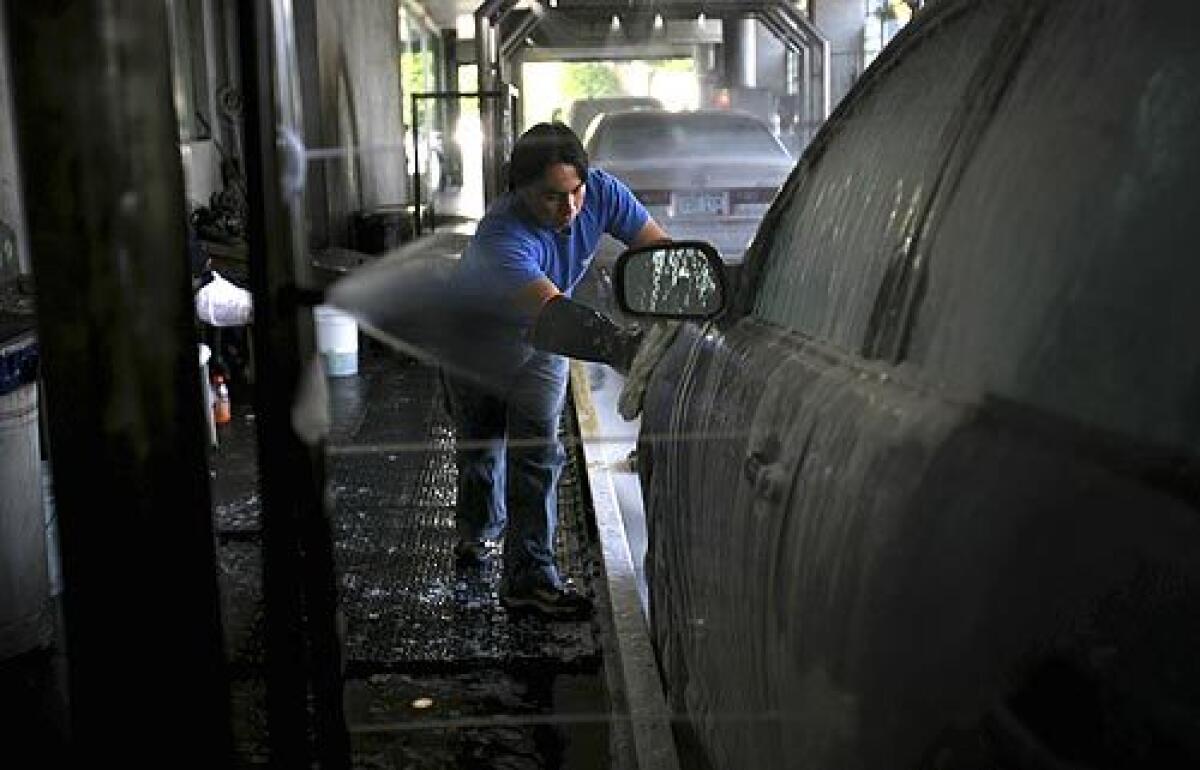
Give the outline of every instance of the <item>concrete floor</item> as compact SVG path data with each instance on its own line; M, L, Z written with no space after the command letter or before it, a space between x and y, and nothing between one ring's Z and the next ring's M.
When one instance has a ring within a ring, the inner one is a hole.
M496 598L499 569L463 574L452 566L454 482L453 437L435 403L434 377L427 368L365 343L357 376L329 380L333 423L327 470L336 501L332 525L346 627L343 649L347 668L346 707L357 767L384 768L418 767L607 768L613 764L603 657L604 613L584 623L549 622L530 616L509 617ZM252 414L235 406L235 420L221 429L221 445L214 456L214 486L227 640L240 679L234 683L239 753L251 763L263 756L261 681L257 675L261 637L260 562L254 537L259 499L247 469L253 466ZM567 468L560 497L559 562L567 575L603 604L599 559L586 524L577 474Z
M453 435L437 405L431 370L360 338L359 370L354 376L329 379L333 430L327 452L327 475L336 501L331 520L346 629L343 648L347 677L344 699L357 768L603 768L632 766L634 749L619 712L629 704L613 705L614 667L605 665L614 644L599 545L576 444L560 493L559 561L567 576L597 600L597 617L586 623L551 623L527 616L510 618L496 600L498 569L468 576L455 572L450 561L454 502ZM265 761L265 686L261 675L264 645L255 422L250 391L234 386L233 421L217 428L219 443L209 455L224 633L233 677L231 697L239 766L256 766ZM55 645L0 663L0 713L19 715L6 729L53 765L63 749L66 726L66 660L63 653L60 616ZM644 613L645 526L636 474L620 467L636 441L637 423L626 423L615 413L621 378L609 369L603 382L591 392L601 417L601 434L637 572ZM48 561L55 595L63 588L54 548ZM53 500L47 485L47 523L53 544ZM459 232L466 225L451 221L447 228Z
M510 617L496 600L498 569L467 575L454 571L449 551L453 529L453 437L436 407L432 372L413 362L364 343L356 376L329 380L334 428L329 447L328 476L336 497L332 520L346 632L343 647L347 667L345 702L355 768L578 768L585 770L627 766L630 749L613 729L605 657L609 636L601 562L575 465L563 474L559 557L567 575L598 601L596 618L582 623L550 622L531 616ZM218 427L219 445L209 455L227 657L233 673L231 688L238 767L260 766L266 758L263 614L254 413L242 391L230 423ZM53 646L0 662L0 704L10 748L27 749L53 767L63 758L66 724L66 663L59 633Z
M585 367L589 381L589 389L596 421L593 428L583 436L590 457L602 458L606 462L615 493L636 575L643 614L648 618L648 594L644 566L647 543L646 518L640 482L636 469L629 464L630 454L635 448L641 419L627 421L618 413L617 404L625 379L614 370L602 364L590 364Z

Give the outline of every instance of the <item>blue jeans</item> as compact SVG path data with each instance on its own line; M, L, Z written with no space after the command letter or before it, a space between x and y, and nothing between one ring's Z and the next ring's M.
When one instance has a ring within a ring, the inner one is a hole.
M557 433L565 399L569 365L564 357L539 351L533 354L504 389L493 392L462 381L445 378L456 431L456 462L458 470L456 529L460 540L496 539L503 533L507 583L511 585L537 583L558 586L560 582L554 559L554 540L557 523L557 485L566 456Z

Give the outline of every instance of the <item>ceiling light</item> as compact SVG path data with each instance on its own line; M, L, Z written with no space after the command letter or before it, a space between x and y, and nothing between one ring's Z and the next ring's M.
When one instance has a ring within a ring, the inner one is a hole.
M611 30L615 32L620 30L621 24L620 19L618 15L614 14L611 20Z
M473 15L469 14L461 14L456 17L456 24L457 36L459 39L466 40L474 39L475 35L475 21Z
M705 15L702 10L697 17L697 26L703 29L706 25L707 20Z
M664 23L663 17L660 13L656 13L654 20L654 29L660 31L663 29Z
M552 8L557 8L558 4L558 0L549 0L549 6Z

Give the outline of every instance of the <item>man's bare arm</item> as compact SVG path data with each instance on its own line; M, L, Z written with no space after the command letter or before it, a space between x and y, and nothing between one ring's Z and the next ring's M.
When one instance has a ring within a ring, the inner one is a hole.
M628 245L631 249L656 243L668 242L672 239L661 226L652 218L648 218L646 222Z
M531 318L536 316L547 302L561 293L554 283L547 278L543 277L528 283L514 294L513 301L519 311L524 315Z

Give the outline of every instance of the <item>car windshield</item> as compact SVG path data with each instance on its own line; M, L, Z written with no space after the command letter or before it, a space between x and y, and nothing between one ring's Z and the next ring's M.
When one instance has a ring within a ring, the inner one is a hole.
M665 159L721 156L726 157L756 156L787 159L787 153L762 123L754 119L733 114L689 113L632 113L612 116L595 128L592 157L598 161L615 159L624 160Z
M574 103L570 110L569 123L573 130L582 136L595 117L608 112L617 112L627 110L663 108L662 102L655 98L643 97L614 97L587 100Z

